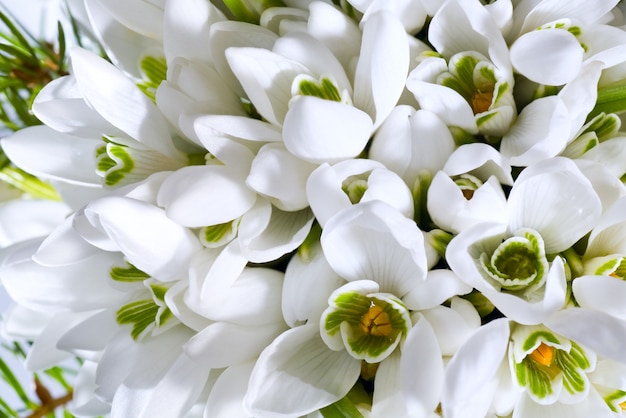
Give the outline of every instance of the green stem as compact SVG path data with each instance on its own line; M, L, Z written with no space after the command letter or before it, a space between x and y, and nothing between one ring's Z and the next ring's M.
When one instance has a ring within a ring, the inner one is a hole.
M12 185L35 198L60 201L61 198L54 188L54 187L38 178L10 164L0 168L0 180Z

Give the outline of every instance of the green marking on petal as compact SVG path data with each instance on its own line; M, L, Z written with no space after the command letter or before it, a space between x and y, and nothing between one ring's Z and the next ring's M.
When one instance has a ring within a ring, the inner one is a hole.
M118 310L116 316L117 322L121 325L129 324L132 325L131 335L133 339L138 340L154 328L159 306L151 299L146 299L144 300L135 301L125 305Z
M598 145L600 141L598 139L595 132L588 132L581 135L571 142L561 154L563 156L574 159L582 156L591 149Z
M306 75L301 75L294 80L297 84L297 94L316 97L332 101L341 102L343 98L338 88L330 78L323 77L318 81Z
M480 116L476 118L476 123L479 128L487 122L496 116L497 116L498 112L488 112L490 113L483 114Z
M604 396L603 398L608 407L615 413L619 413L623 412L626 408L626 391L618 390L610 393Z
M626 256L619 254L614 254L605 256L593 258L585 261L584 270L584 274L590 275L609 276L624 280L626 279Z
M484 184L481 180L474 176L469 174L462 174L454 180L455 183L461 190L466 199L469 200L473 197L474 192L480 188Z
M411 327L411 322L408 310L400 301L391 295L382 293L364 295L354 291L348 291L338 295L332 302L323 315L323 329L328 335L333 336L340 332L345 346L350 355L357 359L364 360L370 363L380 362L392 352Z
M141 282L151 277L146 273L138 269L134 265L127 263L128 267L113 267L110 272L110 277L114 280L120 282Z
M135 168L135 164L127 146L113 142L110 138L102 138L107 143L96 150L97 166L97 173L104 178L106 186L115 186L124 180Z
M589 121L583 128L582 134L593 132L595 133L599 141L601 142L616 136L621 128L621 120L618 115L611 113L612 114L600 113Z
M527 291L535 289L543 284L548 267L543 241L541 237L537 232L530 229L521 229L512 237L500 244L491 256L485 253L481 254L479 261L484 273L504 290L515 291Z
M137 85L154 103L155 101L156 91L162 81L166 80L167 68L167 63L165 57L144 56L140 63L140 69L145 79L144 81L138 83Z
M199 237L203 245L209 248L213 248L220 247L226 244L236 237L239 220L235 220L224 223L205 227L200 230Z

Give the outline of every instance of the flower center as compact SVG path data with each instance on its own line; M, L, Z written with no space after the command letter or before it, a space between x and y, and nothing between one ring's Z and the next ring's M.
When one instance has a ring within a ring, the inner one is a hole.
M544 366L550 367L554 358L555 352L554 347L547 345L542 342L533 352L529 355L532 360Z
M368 311L362 316L360 324L362 331L366 334L379 337L387 337L392 333L393 329L389 315L383 311L381 307L372 303Z
M471 105L474 115L487 111L491 105L493 98L493 91L489 92L484 92L478 91L474 93L471 101Z

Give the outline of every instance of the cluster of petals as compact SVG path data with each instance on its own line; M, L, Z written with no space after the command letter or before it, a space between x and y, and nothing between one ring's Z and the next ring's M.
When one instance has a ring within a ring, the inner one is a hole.
M70 50L71 73L47 84L31 107L43 125L25 129L1 140L2 149L17 166L54 184L64 202L15 201L0 205L0 216L23 220L0 228L0 279L15 303L2 322L3 335L34 341L25 364L32 370L42 370L73 356L84 360L75 384L72 412L78 416L284 417L331 416L343 407L351 416L431 418L619 417L626 408L626 355L620 348L626 339L626 142L618 115L595 112L599 89L626 79L626 33L617 0L493 0L351 0L347 2L290 0L261 12L258 25L229 19L227 11L206 0L116 1L84 0L84 12L108 59L81 47Z

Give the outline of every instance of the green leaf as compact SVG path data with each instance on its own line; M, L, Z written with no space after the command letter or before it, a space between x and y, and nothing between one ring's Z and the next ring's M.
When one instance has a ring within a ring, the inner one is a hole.
M31 401L25 391L20 382L4 360L0 356L0 374L2 377L15 392L20 399L26 406L26 407L31 408L35 405L33 401Z
M4 13L0 11L0 20L6 25L9 30L17 40L20 46L25 49L28 53L36 62L37 56L30 44L20 30L16 26L13 22L11 18Z

